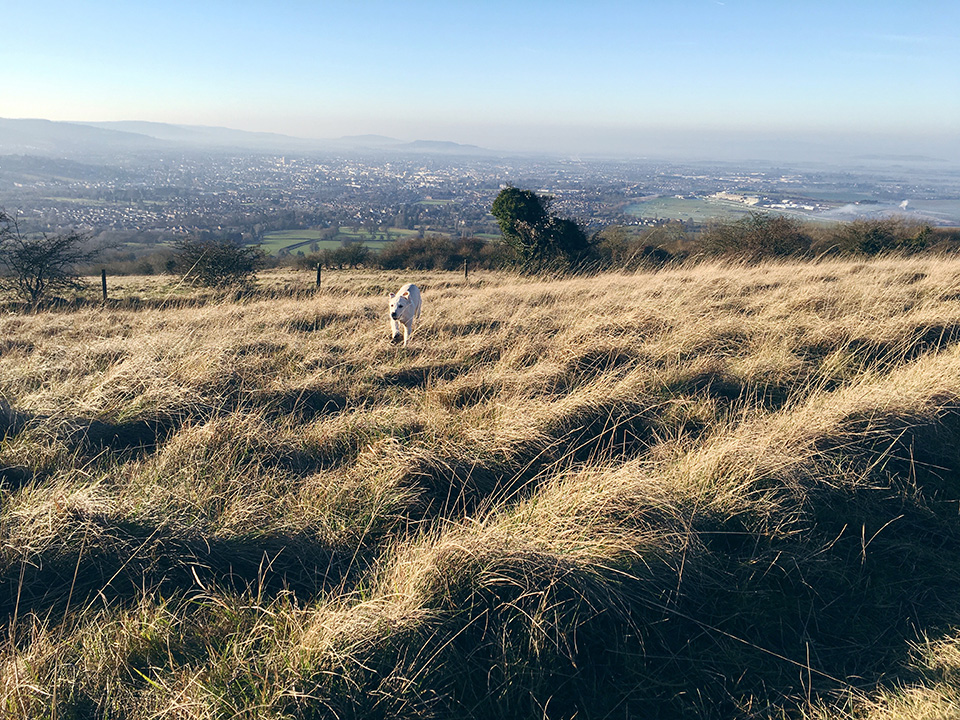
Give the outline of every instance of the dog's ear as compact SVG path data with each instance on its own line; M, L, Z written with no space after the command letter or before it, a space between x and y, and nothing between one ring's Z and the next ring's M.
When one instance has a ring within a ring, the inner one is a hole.
M403 294L403 297L408 298L409 298L409 291L405 291Z

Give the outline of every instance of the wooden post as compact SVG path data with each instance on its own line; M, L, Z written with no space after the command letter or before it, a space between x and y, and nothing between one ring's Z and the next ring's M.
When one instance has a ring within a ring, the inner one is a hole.
M322 264L318 262L316 270L316 286L318 290L321 286L321 270Z
M107 277L106 270L102 268L101 273L102 297L104 303L108 302L107 301Z
M469 269L468 271L469 260L465 258L464 263L464 279L468 281L468 275Z

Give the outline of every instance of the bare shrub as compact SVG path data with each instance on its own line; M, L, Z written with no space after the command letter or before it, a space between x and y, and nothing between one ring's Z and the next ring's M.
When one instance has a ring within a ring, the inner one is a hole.
M264 266L264 253L258 247L238 244L223 240L208 240L189 238L177 242L175 257L175 268L187 278L205 287L225 287L248 284L255 280L257 271Z
M0 266L5 272L0 277L0 287L7 289L33 305L37 305L52 293L70 289L78 290L83 287L77 272L78 266L90 261L96 254L87 247L87 237L74 232L54 235L31 236L23 233L16 218L0 210Z

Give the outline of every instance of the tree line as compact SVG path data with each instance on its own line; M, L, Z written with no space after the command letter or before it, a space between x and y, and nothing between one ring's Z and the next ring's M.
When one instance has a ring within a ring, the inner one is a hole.
M870 256L886 253L952 252L960 249L960 229L937 228L899 218L863 219L832 225L818 225L782 215L754 212L736 220L716 221L693 231L681 222L649 228L610 226L589 236L578 222L555 214L553 197L510 186L501 190L490 208L502 234L499 241L429 234L398 239L376 253L359 241L297 257L294 262L305 267L370 267L388 270L457 270L466 264L475 269L510 269L524 273L595 271L606 269L638 269L708 257L721 257L752 261L777 258L811 258L837 255ZM34 306L53 294L80 288L79 277L97 255L86 236L71 232L54 235L24 233L15 216L0 210L0 288ZM181 275L185 280L211 288L250 284L262 267L282 261L267 257L258 247L230 237L205 235L185 238L153 259L140 259L127 271L146 274L161 272Z

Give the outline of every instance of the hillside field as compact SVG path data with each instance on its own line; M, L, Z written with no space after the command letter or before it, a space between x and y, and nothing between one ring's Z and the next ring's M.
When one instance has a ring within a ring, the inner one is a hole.
M356 230L343 225L333 237L328 237L326 231L313 229L278 231L265 234L260 246L267 254L275 254L282 250L293 252L300 249L307 253L311 244L316 243L321 250L327 249L331 250L341 247L343 241L362 242L368 247L374 250L379 250L390 241L418 234L416 230L392 228L388 231L391 240L386 240L386 233L372 232L365 229Z
M926 257L746 264L716 261L646 272L539 278L493 273L330 272L318 293L306 273L262 272L256 290L222 293L186 289L167 277L127 278L107 303L0 314L0 714L6 718L284 718L777 718L895 720L960 717L960 258ZM422 286L423 321L406 349L390 344L385 295L410 279Z
M685 198L664 196L643 200L625 207L625 213L646 220L691 220L698 223L703 223L713 220L733 221L749 215L750 211L756 209L745 205L731 202L725 202L704 198Z

